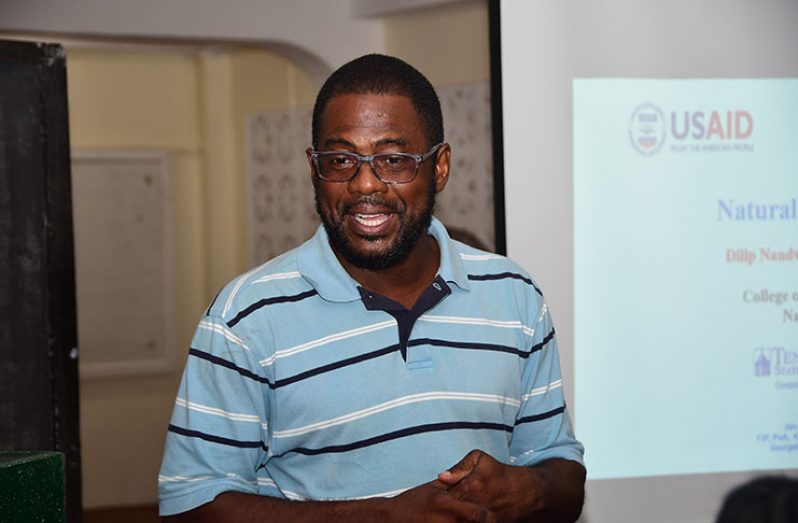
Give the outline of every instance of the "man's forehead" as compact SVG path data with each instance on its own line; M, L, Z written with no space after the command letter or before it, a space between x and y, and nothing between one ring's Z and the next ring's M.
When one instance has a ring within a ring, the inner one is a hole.
M391 134L395 140L408 140L423 139L423 129L422 120L409 97L395 94L364 93L366 94L341 94L331 98L321 118L320 141L324 142L331 138L337 138L343 133L362 131L370 132L385 132Z
M388 93L345 93L332 96L328 102L322 117L338 116L343 113L350 114L354 111L365 112L378 117L387 117L392 116L399 112L408 112L407 116L416 118L420 120L420 116L416 110L411 98L407 95Z

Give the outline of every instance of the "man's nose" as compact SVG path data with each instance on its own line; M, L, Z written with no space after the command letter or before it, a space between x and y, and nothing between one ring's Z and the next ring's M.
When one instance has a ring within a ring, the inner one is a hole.
M369 162L362 162L354 176L349 182L348 188L351 193L366 194L370 194L387 191L387 185L378 178L372 166Z

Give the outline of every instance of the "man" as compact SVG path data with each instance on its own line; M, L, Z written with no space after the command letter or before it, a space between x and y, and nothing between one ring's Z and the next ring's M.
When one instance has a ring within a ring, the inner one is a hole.
M540 292L520 268L508 260L450 240L442 224L432 218L435 197L448 182L451 150L444 142L440 105L431 84L416 70L396 58L369 54L342 66L323 85L313 110L313 148L307 151L322 228L305 244L232 281L216 298L197 328L169 430L159 484L161 513L182 521L575 521L581 510L585 475L580 444L574 438L563 398L554 330Z

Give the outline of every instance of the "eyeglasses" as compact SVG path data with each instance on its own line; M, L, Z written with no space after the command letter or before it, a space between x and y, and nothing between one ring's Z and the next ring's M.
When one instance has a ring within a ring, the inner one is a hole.
M310 156L319 178L329 182L347 182L354 178L363 163L368 163L377 178L384 183L391 184L402 184L411 182L416 176L420 164L434 155L443 144L439 143L423 154L401 153L382 153L371 155L361 155L353 152L343 151L310 151Z

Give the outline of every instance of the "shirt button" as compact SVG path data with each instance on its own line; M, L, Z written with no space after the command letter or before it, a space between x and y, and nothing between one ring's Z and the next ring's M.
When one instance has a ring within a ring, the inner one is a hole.
M441 287L439 283L435 282L434 281L433 286L436 290L441 291Z

